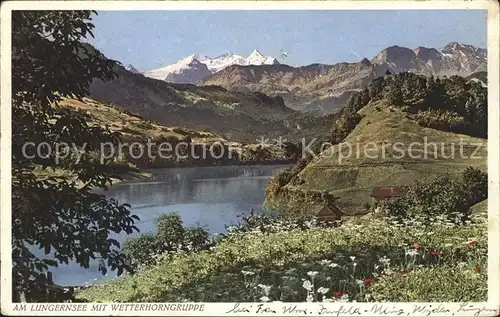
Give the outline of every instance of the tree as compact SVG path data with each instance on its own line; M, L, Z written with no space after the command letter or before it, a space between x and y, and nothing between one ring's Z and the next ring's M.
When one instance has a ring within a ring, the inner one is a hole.
M90 126L83 118L70 111L54 107L66 97L81 99L88 94L92 80L108 80L115 77L113 69L118 63L106 58L91 46L82 42L88 36L92 36L91 11L13 11L12 16L12 171L12 231L13 283L14 301L18 292L25 292L28 300L43 300L45 277L44 272L48 267L74 260L86 269L92 259L98 259L103 274L110 268L121 274L124 269L130 270L126 258L119 250L120 244L109 236L111 232L129 234L138 230L133 223L140 218L131 214L129 206L95 193L92 188L107 188L112 178L117 176L111 160L100 162L91 153L99 153L102 142L110 142L116 145L120 140L120 136L106 128ZM57 144L68 144L85 150L81 153L71 150L59 151L71 155L61 162L55 161ZM63 170L66 177L43 177L34 172L36 167L50 172L56 168ZM46 155L26 155L34 152L24 153L30 143L36 145L45 144ZM36 247L44 250L49 259L40 259L31 252ZM73 160L77 154L82 154L79 161Z
M292 142L284 142L284 148L285 156L288 158L297 159L301 156L302 148L301 150L301 145L300 143L296 144Z
M486 199L488 195L488 175L480 170L472 167L468 167L462 174L462 192L464 193L465 203L466 205L471 207L476 204Z

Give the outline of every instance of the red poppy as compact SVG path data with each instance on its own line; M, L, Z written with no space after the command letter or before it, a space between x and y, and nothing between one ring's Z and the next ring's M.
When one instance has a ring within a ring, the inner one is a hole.
M414 242L413 246L415 249L419 249L423 247L422 246L419 242Z
M442 252L438 250L434 250L429 252L431 255L435 255L439 256L441 253Z
M363 281L364 284L367 285L371 285L373 280L372 278L365 278Z
M472 241L471 241L467 243L469 245L467 246L474 247L479 245L479 242L478 242L474 240Z
M481 268L478 264L475 268L475 272L477 273L481 273Z
M340 291L333 291L333 296L336 297L340 297L342 294L342 292Z
M404 269L400 271L400 274L403 276L407 276L409 272L407 271L409 270Z

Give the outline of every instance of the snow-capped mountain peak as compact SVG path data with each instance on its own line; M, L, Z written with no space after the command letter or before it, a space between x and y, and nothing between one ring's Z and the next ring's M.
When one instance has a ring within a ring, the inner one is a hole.
M248 58L253 57L265 57L256 49L254 49L250 55L249 54Z
M144 76L176 83L195 83L208 76L232 65L249 65L280 64L275 57L265 56L256 49L247 57L227 52L214 58L199 54L192 54L173 64L156 69L144 72Z
M211 59L210 58L204 55L197 53L190 55L182 60L183 61L189 62L193 60L202 61L209 59Z
M125 69L133 73L141 73L131 64L129 64L125 66Z
M254 65L273 64L278 64L278 61L273 57L267 57L265 56L256 49L254 49L252 53L244 60L246 60L246 64L244 65Z
M225 58L229 56L234 55L234 54L230 52L225 52L227 53L224 53L214 58L215 59Z
M199 60L200 59L207 58L202 55L197 54L193 54L173 64L168 65L163 67L151 70L144 72L145 76L166 81L179 83L184 82L198 81L200 76L208 76L212 74L206 65Z

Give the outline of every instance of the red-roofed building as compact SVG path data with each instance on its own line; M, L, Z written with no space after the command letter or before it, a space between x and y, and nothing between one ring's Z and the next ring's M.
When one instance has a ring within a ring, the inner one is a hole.
M371 198L372 197L377 201L386 200L394 198L403 196L405 193L404 189L402 187L390 186L384 186L382 187L374 187L372 190Z

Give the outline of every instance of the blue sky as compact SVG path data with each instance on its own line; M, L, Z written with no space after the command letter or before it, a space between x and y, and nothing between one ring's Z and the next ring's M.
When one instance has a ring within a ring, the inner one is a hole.
M101 11L93 18L95 38L88 40L109 57L120 61L125 64L131 63L140 70L156 68L172 63L194 53L199 53L214 57L229 51L233 53L245 56L257 49L265 55L279 57L281 50L288 52L288 58L279 61L294 66L307 65L313 63L329 64L358 61L364 57L371 59L386 46L397 45L413 48L423 46L440 48L453 41L486 48L486 11L476 10L418 10L376 11L344 10L342 11Z

